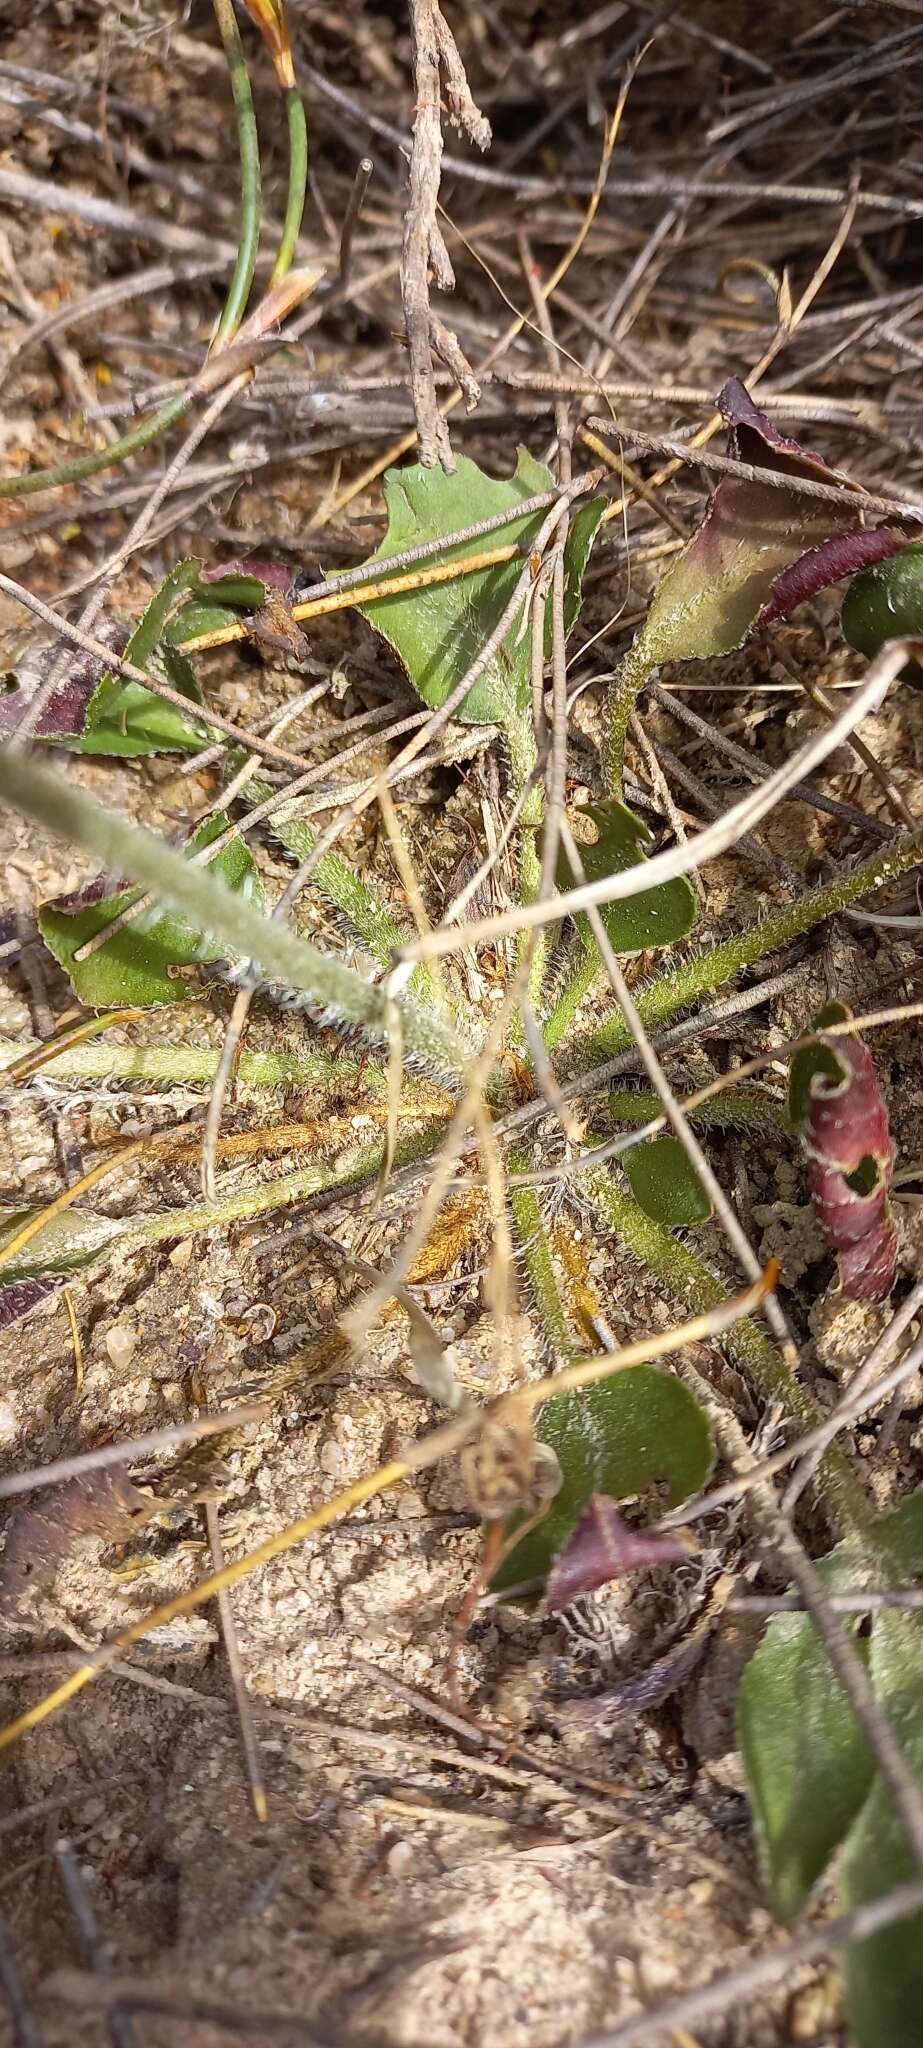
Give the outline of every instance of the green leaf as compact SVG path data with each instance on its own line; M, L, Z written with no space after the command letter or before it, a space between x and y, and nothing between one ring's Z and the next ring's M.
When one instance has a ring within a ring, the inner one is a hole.
M764 1880L776 1913L785 1920L797 1913L859 1812L875 1775L868 1748L811 1622L802 1615L782 1615L771 1622L742 1679L737 1704L738 1740L746 1773ZM864 1657L868 1646L856 1638L856 1623L850 1624L856 1650Z
M101 678L88 705L83 731L69 743L73 751L95 755L133 757L169 751L197 752L206 745L206 738L174 707L132 680L107 671ZM125 649L125 659L163 679L189 699L192 706L203 702L191 663L163 638L169 614L177 597L196 582L200 565L194 560L184 560L169 573L145 611Z
M409 934L399 927L389 912L345 859L332 848L318 862L312 878L313 885L335 905L367 948L372 957L383 967L391 967L393 953L407 942ZM296 814L289 816L274 814L266 821L269 833L301 863L312 853L319 837L310 821ZM253 783L247 793L257 801L269 793L269 784Z
M445 702L500 619L522 572L524 553L505 563L452 580L369 602L358 607L396 651L422 701L436 709ZM516 517L516 505L553 488L552 473L520 447L515 474L510 479L490 478L469 457L459 457L454 474L419 464L387 472L383 483L389 523L384 539L366 566L372 576L377 561L510 509L510 522L486 538L484 547L515 542L523 550L540 527L545 513ZM519 637L518 622L455 714L463 721L509 723L529 704L529 634ZM582 574L606 502L599 497L582 506L571 518L565 552L566 577L565 624L569 630L578 612ZM469 541L445 549L445 561L470 557L480 544Z
M129 1220L113 1219L91 1212L72 1208L51 1219L22 1249L0 1268L0 1286L52 1272L62 1273L78 1270L90 1264L117 1237L129 1229ZM0 1206L0 1250L4 1249L41 1210L40 1206L13 1209Z
M847 1085L852 1073L834 1045L819 1038L798 1048L790 1062L788 1107L791 1122L796 1130L803 1126L809 1113L815 1077L820 1076L833 1083ZM824 1006L812 1021L811 1029L818 1032L825 1031L832 1025L846 1022L851 1014L842 1004L831 1002Z
M841 611L841 628L848 645L873 658L888 639L904 637L923 637L923 542L917 541L908 546L900 553L857 575L847 588ZM901 680L923 688L923 666L914 659L901 670Z
M894 2048L919 2038L920 2015L923 2010L923 1914L915 1914L848 1948L845 1973L848 2012L856 2048ZM923 1788L923 1617L918 1613L883 1613L876 1618L872 1634L870 1670L875 1692L900 1742L922 1792ZM920 1873L883 1777L879 1774L846 1843L841 1872L841 1903L846 1910L880 1898L897 1886L918 1877Z
M247 611L256 610L266 602L268 591L267 583L258 576L241 571L229 573L200 582L198 589L203 600L210 597L216 605L239 607Z
M918 1489L904 1500L896 1509L875 1521L873 1531L875 1547L886 1551L893 1569L896 1583L903 1584L923 1573L923 1489ZM872 1571L876 1568L873 1558Z
M719 656L740 648L762 612L772 606L775 588L784 571L831 536L858 525L862 509L862 492L856 492L855 507L810 497L797 489L799 478L847 484L851 481L792 440L783 439L736 379L731 379L717 401L730 425L729 454L755 469L773 473L769 481L726 473L719 480L699 530L661 579L646 621L631 651L640 667L649 668L668 661ZM791 489L777 483L780 474L791 478Z
M697 918L697 899L687 878L678 877L628 899L601 907L601 916L610 943L617 955L672 945L691 930ZM615 798L579 807L578 814L587 818L596 829L595 841L580 844L579 853L587 880L593 882L642 864L646 856L641 849L653 836L646 824ZM563 848L557 864L557 885L563 891L575 886L575 876ZM578 916L577 925L588 936L587 919Z
M68 974L79 1000L93 1009L127 1005L141 1007L177 1002L197 989L197 983L171 970L226 956L227 947L196 930L181 914L152 904L83 961L76 960L75 953L113 921L141 892L130 886L91 903L82 896L72 899L44 904L39 913L39 928L49 949ZM235 837L210 865L210 873L229 890L257 908L262 907L262 889L252 857L244 841ZM187 854L209 844L228 827L227 815L217 812L196 831L186 850Z
M221 631L228 626L240 626L242 622L241 613L226 604L194 596L181 606L168 623L164 635L164 646L172 646L179 649L187 642L202 635ZM204 586L210 590L213 586Z
M859 1814L874 1779L874 1763L810 1620L803 1615L781 1615L771 1622L743 1677L738 1698L738 1733L765 1880L776 1911L785 1919L797 1912ZM851 1538L837 1546L818 1567L828 1591L855 1592L884 1583L906 1584L923 1572L923 1489L873 1524L866 1541ZM859 1617L849 1624L859 1655L868 1656L868 1645L855 1635Z
M556 1452L563 1481L544 1518L513 1550L492 1583L496 1589L545 1577L593 1494L605 1494L616 1500L639 1494L656 1483L663 1485L666 1504L673 1507L704 1486L713 1465L714 1447L709 1420L695 1398L679 1379L650 1365L626 1368L586 1389L551 1398L540 1410L536 1436Z
M671 1135L663 1135L631 1148L621 1160L634 1197L646 1214L657 1222L678 1227L690 1227L708 1220L712 1213L712 1204L678 1138Z

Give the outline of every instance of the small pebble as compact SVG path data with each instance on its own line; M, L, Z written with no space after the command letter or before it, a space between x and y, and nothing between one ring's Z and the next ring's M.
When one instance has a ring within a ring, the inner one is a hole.
M131 1361L137 1346L137 1331L126 1324L115 1323L107 1332L105 1338L106 1348L111 1361L118 1372L124 1370Z

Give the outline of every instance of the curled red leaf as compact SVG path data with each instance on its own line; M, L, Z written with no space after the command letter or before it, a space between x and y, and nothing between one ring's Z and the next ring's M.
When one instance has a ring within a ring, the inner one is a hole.
M910 543L911 535L894 526L883 526L831 537L799 557L774 582L770 599L760 615L759 624L766 624L786 615L797 606L830 585L903 551Z
M825 1236L838 1257L842 1290L849 1299L871 1301L885 1300L894 1284L898 1239L888 1197L894 1157L888 1117L872 1056L856 1034L832 1035L822 1029L792 1062L792 1104L795 1121L801 1124L814 1207ZM834 1005L817 1022L847 1021L848 1013Z
M695 1544L685 1531L663 1533L633 1529L622 1519L614 1499L599 1494L592 1496L566 1543L557 1555L547 1581L546 1610L552 1613L566 1607L580 1596L594 1591L628 1571L687 1560Z

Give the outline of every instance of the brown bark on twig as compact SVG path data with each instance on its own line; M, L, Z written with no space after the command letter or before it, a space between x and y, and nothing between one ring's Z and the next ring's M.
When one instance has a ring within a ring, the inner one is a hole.
M437 403L433 357L434 336L429 297L430 278L443 290L454 289L454 273L436 217L442 159L440 72L444 75L448 117L482 149L489 145L491 128L474 103L455 41L436 0L410 0L416 104L410 172L410 193L404 231L402 262L402 294L410 364L411 385L421 461L430 467L439 460L448 471L454 467L448 430Z

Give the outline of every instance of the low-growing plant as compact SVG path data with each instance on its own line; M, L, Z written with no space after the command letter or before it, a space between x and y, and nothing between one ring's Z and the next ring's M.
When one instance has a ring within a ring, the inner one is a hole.
M130 632L91 646L45 700L33 741L99 760L194 756L228 738L194 669L197 650L265 633L269 605L284 639L324 603L353 604L394 652L433 724L409 717L404 751L381 775L389 785L449 717L498 736L517 913L537 910L493 963L507 990L500 1028L479 1012L452 967L436 967L413 889L401 917L336 839L379 793L371 782L329 828L304 794L230 736L214 800L180 847L170 847L9 744L0 753L0 796L101 863L96 882L40 906L38 930L87 1016L26 1061L4 1047L8 1075L214 1081L220 1058L178 1036L105 1044L108 1023L190 1001L209 984L255 991L305 1017L303 1048L240 1053L240 1081L310 1095L313 1164L192 1208L114 1218L72 1204L93 1174L48 1210L9 1211L0 1225L0 1321L28 1312L42 1291L121 1245L157 1244L336 1191L448 1183L459 1158L479 1147L489 1195L455 1217L454 1250L509 1229L538 1354L555 1378L532 1421L527 1391L473 1416L415 1294L429 1269L396 1259L390 1298L410 1320L409 1353L421 1385L458 1412L423 1452L412 1449L286 1534L294 1542L444 1450L480 1446L471 1499L489 1524L484 1569L494 1596L542 1601L550 1614L630 1571L681 1566L694 1546L676 1527L712 1479L722 1434L690 1373L655 1362L670 1346L651 1338L643 1359L611 1338L611 1305L560 1235L562 1215L597 1233L723 1350L752 1404L775 1404L788 1422L823 1436L823 1415L796 1373L781 1313L764 1329L759 1284L739 1315L716 1245L723 1133L732 1131L741 1153L804 1155L814 1209L848 1297L883 1302L895 1284L899 1242L890 1198L894 1151L873 1054L841 1004L806 1018L792 1055L790 1100L732 1073L679 1109L646 1039L640 1053L655 1092L610 1087L634 1034L619 1005L578 1035L581 1007L612 960L645 957L631 990L644 1033L660 1032L784 946L922 863L923 829L911 830L714 941L696 938L695 843L663 879L656 833L626 801L625 746L638 697L659 666L727 655L829 583L853 576L841 612L846 641L872 656L892 637L923 639L923 546L904 522L866 525L862 488L781 434L735 379L717 401L730 426L728 461L700 527L666 572L608 694L603 771L594 801L567 806L565 638L579 617L584 574L607 508L596 471L565 489L523 448L512 476L494 477L463 456L451 472L415 461L384 476L385 536L359 570L300 600L274 562L177 563ZM740 1742L768 1890L780 1916L797 1914L829 1870L847 1908L897 1887L915 1868L890 1774L831 1662L813 1612L772 1619L741 1681ZM914 1587L923 1572L923 1494L875 1517L852 1458L832 1442L817 1445L819 1512L837 1541L818 1569L826 1593L857 1595L847 1641L922 1793L923 1642L913 1613L877 1612L867 1632L861 1594ZM851 2024L860 2048L892 2045L921 1981L919 1917L852 1945L845 1970ZM237 262L214 342L218 353L243 332L259 233L259 162L245 65L232 8L217 6L237 106L245 200ZM353 946L352 962L271 914L247 833L260 821ZM290 189L271 291L290 270L305 198L306 134L282 9L251 0L285 99L290 142ZM710 1616L619 1699L619 1713L658 1703L686 1679L707 1643ZM19 493L93 473L169 429L201 393L188 392L103 455L15 480ZM359 1089L380 1116L381 1138L345 1141L334 1105ZM556 1126L581 1156L538 1169L523 1132ZM95 1675L90 1665L1 1738L7 1740ZM273 1539L218 1578L227 1584L285 1546ZM509 1300L491 1263L497 1329L509 1341ZM567 1126L572 1102L594 1103L595 1129ZM216 1589L214 1575L169 1610L183 1612ZM8 731L22 706L14 690L2 703ZM137 1640L163 1610L118 1639ZM551 1178L557 1224L542 1191Z

